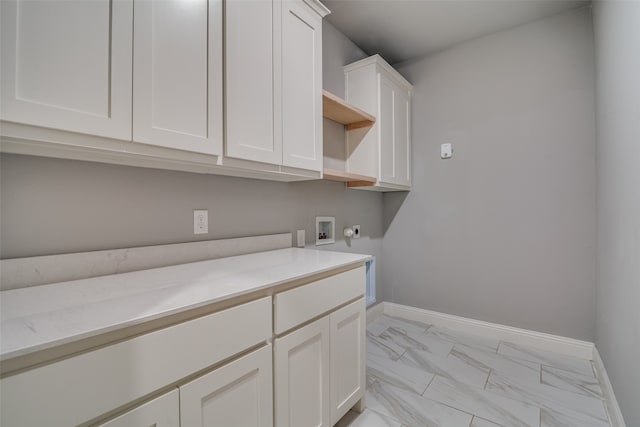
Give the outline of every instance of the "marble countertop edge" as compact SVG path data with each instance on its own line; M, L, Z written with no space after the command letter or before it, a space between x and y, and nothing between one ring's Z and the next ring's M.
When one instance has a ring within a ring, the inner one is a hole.
M222 302L345 267L354 266L366 262L372 256L359 254L291 248L265 252L159 268L171 271L188 271L190 267L201 268L209 262L212 268L233 259L237 262L263 259L265 264L256 269L249 265L244 268L236 268L237 276L232 272L212 279L211 283L198 282L175 285L144 288L142 292L132 295L122 294L116 298L93 301L86 305L72 305L60 308L59 301L52 301L53 309L46 311L46 303L38 302L43 308L36 312L2 318L0 333L0 358L3 362L149 322L206 306ZM37 299L39 290L54 291L57 284L62 290L71 283L76 290L85 283L92 283L92 279L84 279L70 282L26 288L25 292L1 291L3 309L12 302L9 293L19 296L23 303L30 298ZM145 274L152 275L160 269L152 269L135 272L118 274L118 289L127 286L126 276L144 278ZM148 300L155 296L163 308L146 307ZM291 257L290 271L281 264L281 258ZM268 257L279 257L277 263L269 266ZM110 316L104 319L92 319L94 313L98 316ZM109 281L109 276L100 276L100 282ZM170 291L172 300L162 296ZM121 315L113 308L120 304ZM300 263L298 256L306 258ZM174 280L179 280L179 273Z

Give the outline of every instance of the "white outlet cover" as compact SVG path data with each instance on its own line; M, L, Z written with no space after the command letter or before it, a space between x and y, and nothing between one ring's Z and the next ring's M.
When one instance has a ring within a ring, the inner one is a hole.
M361 229L360 225L353 225L352 227L353 231L353 235L352 238L357 239L361 237Z
M208 210L194 210L194 234L208 234Z
M301 230L297 230L297 247L301 248L305 247L305 230L303 229Z
M451 143L443 143L445 144L441 144L441 158L444 159L448 159L452 157L453 150L452 145Z

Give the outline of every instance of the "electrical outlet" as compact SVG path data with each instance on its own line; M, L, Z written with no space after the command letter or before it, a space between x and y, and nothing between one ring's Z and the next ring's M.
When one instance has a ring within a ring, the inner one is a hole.
M360 225L353 225L352 227L353 233L352 238L356 239L359 238L360 238L361 233L360 235L361 230L360 229Z
M301 230L297 230L297 247L302 248L306 247L305 246L305 230L303 229Z
M208 210L194 210L194 234L208 234Z
M453 148L451 143L443 143L445 144L441 144L441 158L444 159L450 159L452 156L453 152Z

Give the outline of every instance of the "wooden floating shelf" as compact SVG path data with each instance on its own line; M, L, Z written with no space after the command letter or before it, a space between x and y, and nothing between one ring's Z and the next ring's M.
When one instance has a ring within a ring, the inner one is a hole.
M324 168L323 173L323 179L333 181L346 182L349 187L371 186L376 183L376 178L368 176L350 173L342 171Z
M360 109L349 104L345 101L333 94L323 89L323 116L339 123L344 124L347 130L351 130L371 126L375 123L376 118Z

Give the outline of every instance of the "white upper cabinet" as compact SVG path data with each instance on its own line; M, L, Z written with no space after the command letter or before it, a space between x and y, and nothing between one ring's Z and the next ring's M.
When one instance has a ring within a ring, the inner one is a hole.
M410 126L412 85L378 55L375 55L345 67L346 100L355 106L375 116L377 120L371 129L358 129L347 132L346 165L347 172L365 175L375 176L378 180L374 186L362 187L354 187L360 189L383 191L394 191L411 190L411 147Z
M135 30L133 68L133 140L137 142L208 154L222 155L222 125L222 0L165 0L161 1L137 0L134 5L134 26Z
M331 388L331 420L333 425L338 422L358 401L364 395L366 379L365 371L366 327L366 309L364 298L362 298L330 314Z
M320 171L323 165L322 116L322 18L300 0L283 2L282 11L282 111L283 165L304 169Z
M285 181L317 179L322 177L322 19L329 11L317 0L1 0L0 152L45 156Z
M318 172L322 170L322 18L328 11L320 3L297 0L229 0L226 4L226 150L225 155L234 158Z
M129 0L52 1L2 0L1 5L1 93L0 118L5 121L127 140L131 139L132 60L133 2Z
M282 146L274 132L276 100L281 99L274 87L274 74L278 61L274 61L274 38L276 34L274 27L274 19L279 13L280 2L269 0L228 0L226 4L226 55L225 59L226 77L226 155L230 157L280 165L282 160Z

